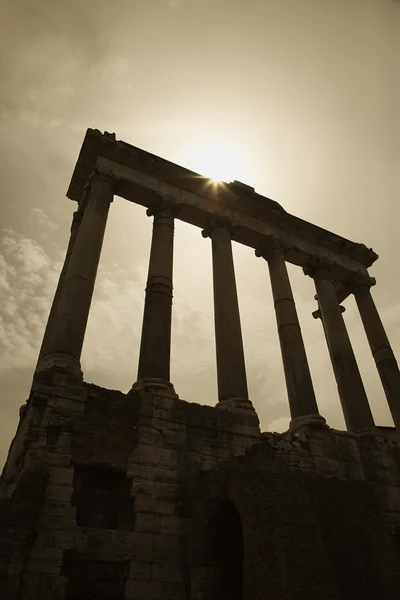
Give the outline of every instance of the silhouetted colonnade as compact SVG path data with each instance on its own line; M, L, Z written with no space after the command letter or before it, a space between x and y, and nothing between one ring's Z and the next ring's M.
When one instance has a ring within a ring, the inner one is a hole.
M80 359L110 205L117 190L118 181L101 172L94 172L88 181L83 199L73 218L69 245L47 325L36 370L37 374L53 369L63 371L76 378L82 378ZM144 311L137 380L132 388L162 388L164 393L175 393L170 380L170 361L174 219L179 216L180 205L172 198L159 196L159 202L146 212L153 217L153 230ZM248 393L232 248L234 225L225 217L213 216L203 232L203 237L211 237L212 251L215 326L219 407L252 408ZM268 264L292 421L290 426L293 430L302 424L324 425L325 421L319 413L285 259L287 248L271 236L266 236L263 245L256 250L256 255L265 259ZM374 431L374 421L331 276L331 265L315 256L303 271L314 280L321 317L348 431ZM400 375L397 363L369 289L375 282L372 278L352 276L348 283L356 301L396 427L400 432Z

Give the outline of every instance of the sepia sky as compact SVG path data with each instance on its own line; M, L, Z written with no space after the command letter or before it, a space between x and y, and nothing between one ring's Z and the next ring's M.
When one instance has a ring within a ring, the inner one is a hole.
M396 354L400 359L399 197L400 89L400 3L388 0L71 0L0 0L0 191L0 464L4 459L18 421L18 409L27 399L43 331L66 247L74 204L65 195L87 126L113 132L118 138L196 171L229 180L238 179L279 202L288 211L347 238L373 247L380 257L370 271L378 283L372 292ZM111 209L82 359L85 380L107 387L128 391L136 377L145 284L152 224L143 208L116 197ZM202 239L199 229L177 222L175 240L174 299L171 378L181 399L207 404L216 404L215 346L213 328L210 240ZM285 430L289 414L267 265L248 248L233 245L250 394L264 429ZM315 307L313 283L298 269L288 266L321 413L332 427L345 427L320 321L310 317ZM381 426L392 422L353 298L347 299L345 317L376 421Z

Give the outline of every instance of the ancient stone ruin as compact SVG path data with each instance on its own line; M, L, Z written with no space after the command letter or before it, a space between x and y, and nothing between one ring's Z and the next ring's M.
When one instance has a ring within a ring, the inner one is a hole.
M48 321L28 401L20 412L20 421L0 480L0 600L339 600L398 600L400 596L400 372L370 292L374 281L367 272L378 256L362 244L353 243L287 213L280 205L238 182L215 186L190 171L95 130L88 129L67 195L79 204L73 218L69 245ZM80 359L109 208L115 194L143 206L154 220L137 379L128 394L84 383ZM201 228L204 237L211 237L219 402L214 408L180 400L170 377L173 238L175 218ZM258 416L248 395L231 241L252 247L269 268L291 415L290 430L284 434L260 433ZM287 261L299 266L315 283L318 308L314 316L321 319L348 431L334 431L319 413L286 265ZM396 428L376 427L343 318L341 301L354 294Z

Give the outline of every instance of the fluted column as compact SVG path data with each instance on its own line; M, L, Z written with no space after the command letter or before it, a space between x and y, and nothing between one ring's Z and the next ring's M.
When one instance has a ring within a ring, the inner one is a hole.
M351 283L351 287L357 304L367 337L382 383L397 432L400 433L400 371L385 330L371 294L370 287L375 284L374 278L360 277L354 277Z
M49 352L47 348L50 333L52 330L52 324L61 292L62 291L72 252L74 247L78 231L82 220L83 212L82 208L83 204L82 203L78 210L73 213L73 217L70 229L70 237L63 265L51 307L45 330L41 347L38 359L38 364L41 359L44 356Z
M38 373L51 369L59 370L81 379L80 359L95 282L109 209L114 194L115 186L114 181L107 175L95 172L90 180L88 193L86 197L82 221L79 227L60 289L48 333L45 347L36 371Z
M359 432L374 429L374 423L368 400L348 334L343 318L341 308L338 302L334 286L329 273L329 266L317 260L310 263L309 267L303 271L314 279L321 317L341 402L347 429L353 432Z
M270 236L260 248L256 250L256 256L261 256L267 260L269 268L273 298L287 389L292 420L290 429L295 429L301 425L325 425L325 419L319 415L305 348L289 278L286 266L284 249Z
M170 378L171 327L172 307L172 292L174 228L174 218L179 206L172 201L162 200L152 208L147 210L147 216L154 216L153 229L145 301L137 380L134 389L142 385L146 388L157 387L173 389Z
M248 396L248 392L241 327L231 242L232 232L232 225L227 219L219 218L214 218L202 233L203 237L210 237L212 242L213 285L214 297L214 312L217 368L219 407L251 406Z

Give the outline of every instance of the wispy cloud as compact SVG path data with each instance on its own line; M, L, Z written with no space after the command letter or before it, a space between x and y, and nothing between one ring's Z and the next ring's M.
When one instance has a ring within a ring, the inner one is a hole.
M14 368L25 368L34 365L41 340L50 304L50 300L56 285L60 263L51 259L43 249L36 241L22 236L12 230L6 230L0 244L0 287L3 299L0 305L0 353L3 357L0 366L0 371L4 372Z

